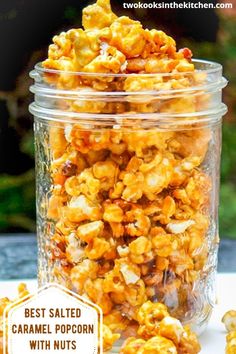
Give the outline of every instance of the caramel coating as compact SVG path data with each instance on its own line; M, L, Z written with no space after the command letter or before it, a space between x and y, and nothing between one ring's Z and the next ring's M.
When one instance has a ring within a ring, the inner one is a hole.
M197 354L200 350L200 346L196 336L187 326L182 326L179 320L170 316L165 305L158 303L153 303L148 301L142 305L138 311L137 315L137 319L139 326L137 333L140 338L128 338L121 349L121 354L132 354L136 353L143 354L173 353L180 354Z
M77 113L102 114L102 119L85 122L50 124L49 129L51 190L48 194L47 216L56 228L49 245L50 265L55 279L99 305L103 311L106 337L105 348L111 348L117 336L116 332L126 333L135 324L139 323L138 334L142 339L130 338L120 353L183 353L194 354L200 350L195 335L172 316L184 321L191 319L196 316L202 304L194 282L200 282L209 252L207 240L211 216L210 206L211 178L204 170L204 163L212 137L210 128L194 125L185 117L181 126L170 125L168 114L194 113L201 107L207 107L207 100L198 95L175 95L170 93L204 83L205 77L197 73L191 60L192 54L188 48L177 50L175 40L162 31L145 29L139 21L135 21L125 16L117 17L112 11L109 0L97 0L96 4L88 6L83 12L83 28L69 30L54 37L43 67L64 71L55 73L45 73L45 80L57 89L70 90L78 94L69 99L61 99L57 106L67 111ZM165 126L158 126L155 113L163 114ZM111 96L113 92L126 93L119 102ZM109 92L109 99L103 99L103 95L94 95ZM153 127L146 125L149 121L153 122ZM144 90L144 95L134 95ZM128 74L121 77L113 74ZM136 120L136 114L143 116Z
M226 346L225 351L226 354L234 354L236 351L236 331L232 331L228 333L226 337L226 342L227 342Z
M7 307L15 302L20 300L26 297L30 294L29 293L25 284L24 283L20 283L18 286L18 295L15 300L11 300L8 298L0 298L0 354L3 354L4 351L3 334L4 327L3 322L4 311L5 311ZM7 352L7 348L5 348L6 350L6 354Z
M236 311L234 310L228 310L224 315L222 319L222 323L223 322L228 333L227 332L226 340L226 344L225 353L228 354L232 354L236 352Z
M236 311L234 310L228 310L224 315L222 319L222 323L223 322L225 326L227 331L229 332L234 331L236 330Z
M120 354L137 354L135 353L142 354L177 354L176 348L172 342L165 338L160 336L156 336L146 341L142 339L129 338L124 346L121 351Z

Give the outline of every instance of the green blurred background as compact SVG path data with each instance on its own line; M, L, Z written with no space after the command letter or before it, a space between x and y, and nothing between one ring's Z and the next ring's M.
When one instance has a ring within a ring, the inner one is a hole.
M0 41L1 45L0 66L0 233L17 232L35 232L35 199L34 156L32 118L28 112L28 105L33 98L29 91L30 81L28 74L36 62L42 60L47 54L47 46L50 42L53 35L74 26L80 26L81 20L81 9L89 3L88 1L74 0L61 0L59 3L53 0L9 0L0 2ZM116 12L126 14L142 21L149 28L154 27L164 30L175 37L179 47L187 45L192 49L195 57L220 62L224 68L224 74L229 81L229 85L224 91L224 100L230 110L224 119L223 132L223 146L222 155L220 203L220 237L236 238L236 93L236 2L232 1L234 6L232 10L167 10L140 10L128 11L123 9L123 1L111 0L112 4Z

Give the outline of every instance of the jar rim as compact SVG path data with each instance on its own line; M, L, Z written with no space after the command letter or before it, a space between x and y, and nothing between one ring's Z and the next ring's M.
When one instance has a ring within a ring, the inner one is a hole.
M196 65L196 69L191 72L182 72L139 74L118 74L96 73L70 72L43 68L41 63L35 64L35 70L31 71L30 75L36 82L29 88L35 95L35 103L30 106L30 112L38 117L55 121L62 119L62 121L81 119L86 124L99 118L98 123L107 125L114 124L114 116L118 119L127 119L132 122L136 119L141 122L152 124L154 118L156 124L160 124L160 119L165 125L168 119L173 119L173 124L181 125L188 120L191 124L196 123L200 120L204 124L211 122L216 123L226 112L226 106L220 102L221 96L221 91L227 84L227 80L222 75L222 65L214 62L203 60L194 59L193 61ZM186 112L181 112L176 111L163 113L159 112L146 112L138 114L131 111L124 114L114 113L88 112L84 113L73 110L66 111L55 106L56 100L78 100L83 103L89 101L105 103L120 103L124 104L128 103L144 103L152 101L183 98L187 95L186 97L203 95L206 96L211 95L215 97L208 109ZM172 78L177 76L177 79L190 75L203 74L206 80L200 81L199 85L195 84L194 79L191 86L185 87L181 87L157 89L147 89L136 91L114 90L98 90L88 85L72 88L66 88L58 87L52 82L45 80L44 74L54 74L89 76L93 78L125 78L153 78L163 76Z
M166 96L175 94L181 95L186 93L191 94L201 91L211 92L215 90L222 89L227 85L227 80L222 75L222 65L215 62L198 59L193 59L193 61L198 68L193 71L189 72L154 73L143 73L139 74L135 73L126 74L96 73L74 72L43 68L41 62L35 65L34 70L30 71L30 76L36 83L29 88L35 94L44 96L45 97L63 97L66 95L67 99L74 99L75 96L86 97L90 96L95 98L99 96L99 98L112 96L121 98L123 97L130 96L155 95L156 98L157 95ZM121 78L125 79L132 78L153 78L162 76L165 78L172 77L176 75L185 77L189 75L198 74L205 74L208 81L201 84L180 88L174 88L155 89L151 90L147 89L134 91L130 91L96 90L86 86L80 89L76 88L71 89L67 88L58 88L45 82L43 76L44 74L71 75L76 75L81 77L101 79L101 80L109 78Z
M79 118L81 123L88 124L92 121L94 125L98 124L100 127L103 122L107 126L109 121L111 125L114 125L114 118L118 125L119 120L128 119L132 125L132 122L137 121L141 122L144 124L149 124L153 125L155 121L159 126L168 124L171 125L182 125L191 126L191 130L193 128L193 124L210 124L208 123L216 124L220 122L223 116L227 111L226 105L222 103L218 106L212 109L199 112L175 113L139 113L133 114L132 112L119 114L83 113L68 111L61 111L59 110L53 111L44 107L39 107L35 102L30 104L29 109L30 113L34 115L35 117L50 121L67 123L71 123L75 121Z
M34 68L38 73L59 74L75 75L80 76L97 77L97 76L106 78L109 77L127 78L132 77L152 77L156 75L160 76L160 75L164 77L176 74L181 75L181 74L185 75L192 74L194 73L192 72L199 73L211 74L223 71L222 70L222 64L212 61L205 60L201 59L192 59L193 64L198 65L205 65L206 67L205 69L199 68L194 71L178 72L164 73L160 72L148 73L102 73L95 72L97 73L92 73L76 71L69 71L53 69L45 68L42 66L42 62L37 63Z

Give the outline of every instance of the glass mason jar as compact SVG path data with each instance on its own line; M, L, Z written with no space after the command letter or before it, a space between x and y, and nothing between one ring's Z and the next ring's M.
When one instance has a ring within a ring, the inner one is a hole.
M30 111L35 117L36 170L37 178L37 213L39 256L38 278L40 287L49 282L57 282L88 298L102 308L105 324L112 318L117 328L126 335L135 323L135 318L138 308L148 300L165 303L172 314L184 323L190 323L198 333L203 330L208 320L215 302L215 280L218 244L218 201L221 140L221 121L226 108L222 101L222 88L226 85L221 65L195 59L196 71L187 73L123 75L73 73L43 69L39 63L30 74L35 81L31 89L35 96L35 102L30 105Z

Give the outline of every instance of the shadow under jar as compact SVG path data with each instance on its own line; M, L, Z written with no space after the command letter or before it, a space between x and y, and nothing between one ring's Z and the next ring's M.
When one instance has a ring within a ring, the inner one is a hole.
M120 314L118 326L124 336L135 323L137 311L142 304L148 300L166 303L172 315L189 324L199 333L205 328L215 302L215 279L218 244L218 200L221 141L221 121L226 108L221 99L226 80L222 76L222 67L218 64L194 59L196 71L187 73L123 75L72 73L43 69L39 63L30 74L35 81L31 89L35 96L35 102L30 105L30 111L35 117L35 128L39 259L38 277L40 286L50 282L57 282L88 298L102 308L105 322L112 314Z

